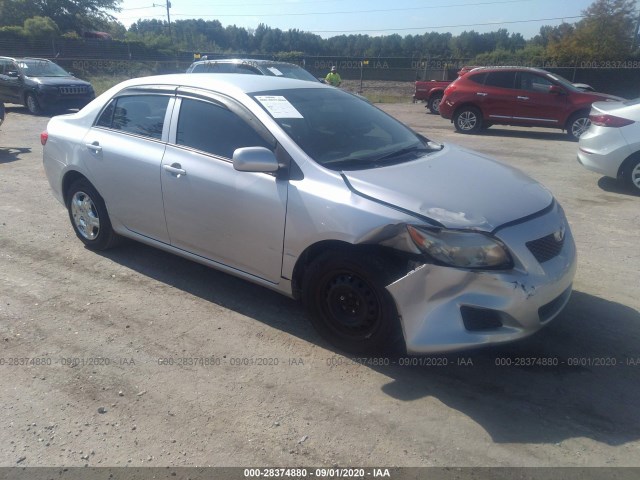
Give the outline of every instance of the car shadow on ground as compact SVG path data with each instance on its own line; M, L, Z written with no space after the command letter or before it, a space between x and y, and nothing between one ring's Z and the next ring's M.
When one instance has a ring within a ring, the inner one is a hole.
M20 155L31 153L31 148L15 147L0 147L0 164L10 163L16 161L20 160Z
M490 128L481 130L481 131L475 135L480 135L488 137L499 137L518 138L538 140L551 140L569 142L573 142L566 134L560 130L553 129L548 131L531 130L524 128L520 130L504 128L499 126L491 126Z
M498 443L558 443L568 439L583 437L611 445L619 445L640 439L640 416L636 415L640 390L640 314L633 308L578 291L572 295L567 308L553 323L532 337L509 345L459 353L417 358L430 359L432 366L403 366L410 357L398 354L384 358L383 365L361 360L362 368L371 368L392 380L380 388L384 393L403 402L411 402L426 397L433 397L476 422ZM300 304L270 290L147 246L131 242L118 249L102 253L107 258L132 270L212 303L234 311L301 339L331 349L312 329Z
M634 197L640 196L640 191L636 192L632 191L623 181L609 177L601 177L598 181L598 185L600 189L607 192L620 194Z

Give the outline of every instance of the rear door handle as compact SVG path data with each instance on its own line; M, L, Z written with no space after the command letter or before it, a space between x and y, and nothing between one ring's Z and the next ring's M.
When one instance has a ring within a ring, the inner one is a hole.
M97 141L95 141L91 143L86 143L85 145L87 148L95 153L101 152L102 150L102 148Z
M182 169L180 164L179 163L175 163L171 165L163 165L163 169L168 172L172 174L177 176L177 178L181 178L179 177L182 176L186 175L186 170Z
M477 92L477 94L475 95L480 96L487 96L488 94L489 93L481 92Z
M525 96L517 96L517 99L520 100L529 100L529 97Z

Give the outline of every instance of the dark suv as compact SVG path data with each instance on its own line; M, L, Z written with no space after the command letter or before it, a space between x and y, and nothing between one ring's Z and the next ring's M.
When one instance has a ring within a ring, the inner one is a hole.
M320 81L303 68L297 65L285 62L281 62L268 60L244 59L207 59L192 63L192 64L185 73L235 73L274 76L318 82Z
M21 104L25 105L32 114L36 114L54 107L58 108L81 108L95 98L95 92L90 83L77 78L56 64L46 59L32 58L18 58L0 57L0 102Z
M444 96L440 104L440 113L442 117L452 120L457 130L463 133L475 133L494 124L533 127L548 127L566 130L570 138L576 140L590 125L589 114L592 102L607 100L622 100L618 97L599 93L582 91L562 77L540 69L517 67L479 67L460 77L445 89Z

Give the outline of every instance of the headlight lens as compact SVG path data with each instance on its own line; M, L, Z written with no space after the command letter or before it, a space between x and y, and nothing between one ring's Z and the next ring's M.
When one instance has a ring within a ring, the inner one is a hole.
M500 241L482 233L431 228L407 226L409 234L413 241L420 250L437 261L455 267L481 269L508 269L513 267L513 262L506 248Z

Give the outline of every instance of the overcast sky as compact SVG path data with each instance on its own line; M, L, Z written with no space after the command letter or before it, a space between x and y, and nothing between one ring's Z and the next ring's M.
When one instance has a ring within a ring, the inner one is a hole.
M260 23L283 30L296 29L316 33L325 38L342 34L368 34L373 36L397 33L402 36L433 31L442 33L450 32L456 35L466 30L485 32L505 28L510 32L519 32L527 39L536 35L542 25L559 25L563 20L572 24L594 0L371 0L240 0L171 0L171 20L202 18L206 20L219 20L223 26L234 25L254 30ZM139 19L167 19L163 0L150 0L122 0L123 11L114 15L127 27Z

